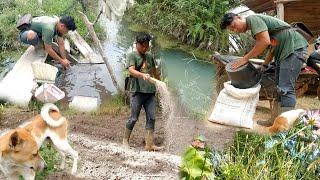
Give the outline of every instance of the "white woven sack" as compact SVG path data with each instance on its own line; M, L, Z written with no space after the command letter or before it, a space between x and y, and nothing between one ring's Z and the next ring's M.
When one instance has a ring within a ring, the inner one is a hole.
M55 67L51 65L41 62L34 62L30 65L32 65L32 69L33 71L34 77L36 80L45 81L54 82L56 77L57 71L58 73L58 68Z
M213 111L208 120L212 122L229 125L233 126L249 128L253 129L253 116L255 112L256 106L259 99L259 91L261 86L259 85L253 88L245 89L239 89L232 86L231 83L228 82L224 84L225 88L220 92L215 104Z
M224 83L224 88L228 94L234 97L234 98L241 99L251 97L255 95L260 92L261 85L259 84L251 88L244 89L240 89L235 87L231 85L231 81L228 81Z

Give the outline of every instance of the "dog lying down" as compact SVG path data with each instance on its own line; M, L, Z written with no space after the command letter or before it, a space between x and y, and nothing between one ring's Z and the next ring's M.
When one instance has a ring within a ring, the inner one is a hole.
M6 133L0 136L0 169L8 179L19 179L20 174L25 180L31 180L35 179L35 171L39 171L43 170L46 166L45 162L39 154L37 149L39 149L35 140L30 133L25 129L21 128L17 128Z
M272 126L264 128L264 131L267 131L267 133L276 133L289 130L291 128L292 128L296 121L301 117L305 115L306 115L306 110L302 109L297 109L293 110L281 113L280 115L276 117Z
M69 155L73 158L73 163L72 167L71 174L75 174L77 170L78 152L73 149L70 145L67 139L67 130L68 122L65 117L61 115L58 108L54 104L48 103L41 108L41 113L33 118L33 120L20 126L22 127L31 133L35 140L39 150L45 139L50 138L50 139L61 156L61 163L60 168L64 170L65 164L65 160L66 156L65 153Z

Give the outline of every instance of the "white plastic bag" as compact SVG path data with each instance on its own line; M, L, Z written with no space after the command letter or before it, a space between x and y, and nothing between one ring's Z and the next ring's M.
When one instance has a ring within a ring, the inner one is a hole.
M253 116L255 112L256 106L259 99L259 93L261 86L260 84L254 87L246 89L239 89L232 86L230 81L224 83L224 89L220 93L217 99L212 113L209 118L209 121L217 123L229 125L234 126L249 128L253 129Z
M65 93L53 84L44 84L37 88L37 89L35 93L35 96L39 101L47 103L54 103L61 99L65 97Z

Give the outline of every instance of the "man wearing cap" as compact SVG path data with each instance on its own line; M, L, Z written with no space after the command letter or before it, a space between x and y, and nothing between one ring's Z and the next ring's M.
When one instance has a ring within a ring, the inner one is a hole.
M129 147L129 140L133 129L139 117L142 106L144 107L146 114L146 127L145 125L146 132L145 143L146 141L145 150L150 151L157 151L163 148L155 145L154 140L155 119L156 99L155 94L156 90L155 85L149 82L150 77L152 76L159 80L160 77L157 71L155 62L153 56L148 52L149 48L149 43L151 39L150 35L146 33L139 33L136 37L136 51L131 52L127 57L127 61L128 63L127 67L131 76L129 85L131 114L126 124L125 129L123 140L123 144L125 147Z
M276 80L278 97L277 101L280 106L280 111L283 112L294 109L296 104L295 84L303 64L307 58L307 48L308 44L305 38L299 33L290 27L288 23L271 16L256 14L245 17L232 13L226 13L221 20L221 29L227 29L236 33L244 33L250 30L252 35L256 42L253 48L243 57L237 60L232 66L233 70L247 63L250 58L254 58L262 54L267 48L269 51L261 68L263 72L274 57L276 65ZM262 125L272 125L274 118L267 121L259 121L258 123Z
M31 23L30 28L25 29L21 30L20 35L20 39L23 43L35 46L37 53L41 56L45 52L41 52L42 48L42 43L44 44L44 48L47 53L54 59L61 63L62 66L66 69L70 68L70 63L68 59L66 59L64 43L63 36L68 33L69 30L73 31L76 30L76 26L74 20L71 16L64 16L60 18L55 17L43 16L39 16L41 17L36 17L32 19ZM55 39L59 47L60 56L52 49L52 44Z

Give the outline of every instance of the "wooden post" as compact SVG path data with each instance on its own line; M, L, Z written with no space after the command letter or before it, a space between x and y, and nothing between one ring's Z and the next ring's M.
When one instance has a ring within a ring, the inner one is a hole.
M93 28L93 23L90 22L85 14L79 11L80 15L81 14L86 26L88 30L90 35L91 35L94 42L97 47L99 52L103 59L103 60L105 63L110 74L112 81L114 85L117 89L119 92L123 92L119 85L118 84L116 80L116 78L110 64L109 63L107 58L104 54L102 46L99 39L97 37L95 32Z
M277 3L277 17L280 19L284 21L284 7L283 3Z

